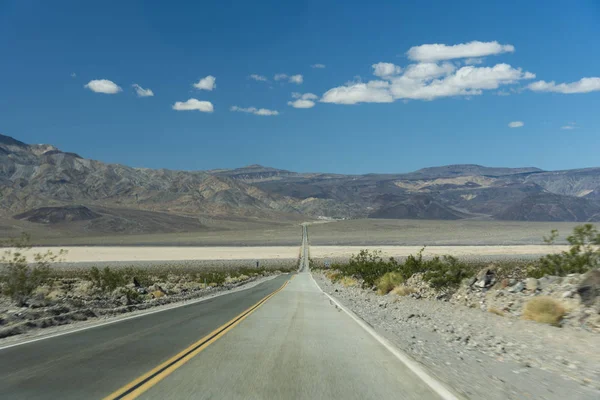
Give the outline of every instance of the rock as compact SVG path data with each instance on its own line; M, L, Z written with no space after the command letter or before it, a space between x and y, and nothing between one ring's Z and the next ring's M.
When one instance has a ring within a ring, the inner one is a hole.
M508 290L513 293L518 293L522 292L525 287L526 286L522 283L524 282L519 282L517 283Z
M493 269L488 267L480 270L476 277L475 285L478 287L483 288L491 287L496 281L496 275Z
M593 305L596 299L596 298L600 296L600 269L595 269L597 270L590 271L584 279L582 280L577 289L577 293L580 295L582 303L589 307Z
M534 291L538 289L539 287L539 283L537 279L533 278L527 278L525 282L525 286L527 290L532 291Z
M566 298L572 298L573 296L573 292L569 290L570 291L565 291L561 296L561 298L565 299Z
M151 297L155 299L160 298L166 296L166 293L164 291L160 290L156 290L150 293Z

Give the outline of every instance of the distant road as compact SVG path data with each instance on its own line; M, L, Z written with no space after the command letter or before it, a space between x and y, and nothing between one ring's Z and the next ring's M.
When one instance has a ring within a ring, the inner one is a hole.
M452 395L418 368L408 366L381 341L333 303L318 287L308 271L307 227L303 227L302 261L299 273L291 277L285 275L247 290L229 294L200 303L80 332L0 350L0 398L55 399L109 398L182 399L407 399L453 399Z

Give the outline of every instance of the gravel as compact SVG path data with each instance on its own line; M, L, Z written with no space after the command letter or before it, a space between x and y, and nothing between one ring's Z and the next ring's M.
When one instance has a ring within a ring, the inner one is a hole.
M585 330L568 327L558 328L533 322L499 316L491 313L442 301L401 297L391 294L379 296L373 292L355 287L346 287L338 283L334 284L319 272L313 272L314 277L323 290L336 298L371 325L380 333L423 365L441 380L468 398L484 399L600 399L600 335Z

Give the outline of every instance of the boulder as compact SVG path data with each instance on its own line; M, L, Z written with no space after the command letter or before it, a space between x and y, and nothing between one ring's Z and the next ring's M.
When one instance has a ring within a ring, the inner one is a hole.
M534 291L538 289L539 287L539 283L537 279L533 278L527 278L525 282L525 286L527 290L532 291Z
M577 289L577 292L581 298L582 303L589 307L593 306L597 297L600 297L600 269L595 269L597 270L590 271L583 280L582 280Z
M515 285L509 288L509 292L518 293L522 292L524 290L525 286L523 283L524 282L517 282Z
M493 269L488 267L481 270L479 272L476 276L475 283L474 281L475 286L482 288L488 288L494 285L496 281L496 275Z

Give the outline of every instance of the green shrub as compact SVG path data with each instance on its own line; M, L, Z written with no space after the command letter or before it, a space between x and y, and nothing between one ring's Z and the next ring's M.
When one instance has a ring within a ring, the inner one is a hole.
M473 276L475 273L473 266L459 261L458 259L452 256L445 255L441 258L437 256L430 260L428 260L424 263L425 269L423 276L424 281L428 282L431 287L438 289L446 287L454 288L459 286L462 281L466 278Z
M48 281L51 272L49 264L56 261L67 252L60 250L58 254L48 251L45 253L34 253L32 266L27 253L31 248L29 241L30 237L24 233L19 239L13 239L6 243L11 249L5 250L0 262L5 265L4 271L0 277L2 284L2 292L9 296L19 305L24 305L26 301L33 291Z
M381 295L385 295L404 282L403 275L399 272L386 272L382 277L377 280L377 292Z
M88 278L92 283L93 286L99 289L104 292L112 292L117 288L126 284L125 271L113 270L106 266L102 271L96 267L92 267L89 274Z
M351 256L350 261L346 264L335 264L330 268L339 270L342 275L356 278L363 281L363 286L367 287L371 287L375 286L377 280L388 272L399 272L399 264L392 257L386 262L381 256L381 252L375 251L362 250L357 254Z
M600 234L596 228L591 224L585 224L574 228L572 235L567 237L567 241L571 247L568 251L564 251L558 254L550 254L543 257L527 271L530 277L540 278L545 275L549 275L564 276L573 273L583 273L595 268L600 267L600 251L598 247L600 244ZM550 236L543 239L548 244L553 244L558 236L558 232L553 230Z

